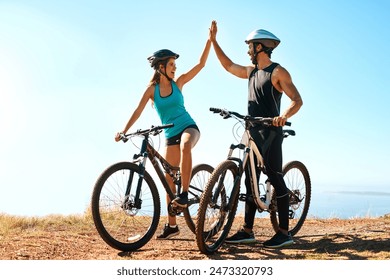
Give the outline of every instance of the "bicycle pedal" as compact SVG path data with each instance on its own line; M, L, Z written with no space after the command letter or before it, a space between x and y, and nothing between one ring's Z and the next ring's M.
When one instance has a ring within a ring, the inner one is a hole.
M172 206L173 204L174 208L181 209L187 208L188 205L187 204L183 206L176 203L176 201L172 201Z

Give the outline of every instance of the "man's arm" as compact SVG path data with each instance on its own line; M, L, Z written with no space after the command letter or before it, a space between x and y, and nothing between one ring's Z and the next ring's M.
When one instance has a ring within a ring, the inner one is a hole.
M292 81L292 79L289 73L284 67L278 66L275 70L273 74L272 81L274 85L278 91L283 92L289 97L291 101L290 104L284 112L278 117L274 118L273 124L277 126L283 126L287 120L297 113L303 104L302 99L297 89Z
M245 79L249 77L250 69L248 69L248 67L243 66L233 63L231 59L224 53L222 49L218 43L216 39L217 29L217 25L216 21L213 21L210 30L210 38L213 44L216 55L225 70L236 76L240 78L244 78Z

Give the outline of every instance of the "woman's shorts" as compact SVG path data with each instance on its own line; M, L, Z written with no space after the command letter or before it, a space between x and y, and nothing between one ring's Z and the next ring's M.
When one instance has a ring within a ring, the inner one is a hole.
M166 146L175 145L176 145L180 144L181 140L181 137L184 131L189 128L193 128L199 131L199 129L197 125L193 124L188 126L180 133L174 136L167 139L166 140Z

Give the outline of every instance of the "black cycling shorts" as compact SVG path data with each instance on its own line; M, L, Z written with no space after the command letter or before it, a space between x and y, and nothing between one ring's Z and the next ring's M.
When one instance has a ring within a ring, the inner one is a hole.
M184 131L189 128L193 128L199 131L199 129L197 125L193 124L188 126L180 133L174 136L167 139L166 140L166 146L175 145L176 145L180 144L181 140L181 137Z

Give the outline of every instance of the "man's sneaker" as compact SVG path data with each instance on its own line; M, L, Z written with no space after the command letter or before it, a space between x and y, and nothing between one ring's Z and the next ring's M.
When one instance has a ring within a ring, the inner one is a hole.
M179 234L180 233L179 229L177 225L175 227L171 227L169 224L165 224L164 228L161 234L157 236L157 239L168 239Z
M175 198L172 202L174 205L184 208L186 208L188 203L188 192L182 192L179 196Z
M269 248L278 248L293 244L294 242L291 235L290 234L286 235L284 234L280 231L278 231L270 240L266 241L263 243L264 247Z
M256 241L255 237L253 232L249 233L247 233L243 228L236 233L230 237L225 239L225 242L231 244L240 244L240 243L244 244L255 243Z

